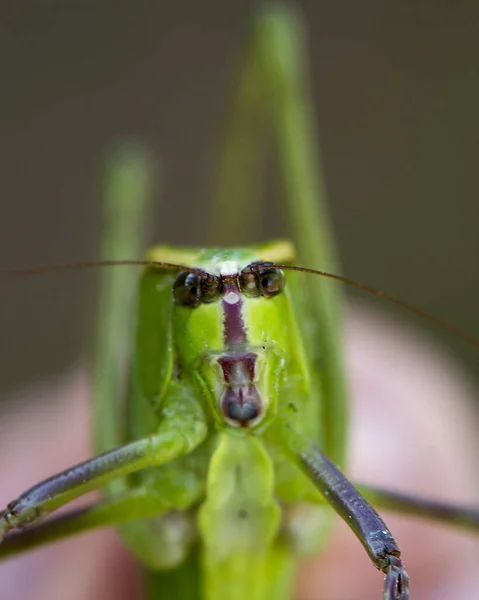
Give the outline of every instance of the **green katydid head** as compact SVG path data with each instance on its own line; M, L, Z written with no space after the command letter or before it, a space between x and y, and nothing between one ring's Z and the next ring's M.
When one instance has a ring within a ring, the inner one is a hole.
M290 262L294 256L292 246L286 242L274 242L270 244L236 249L184 249L156 248L150 252L148 259L182 263L188 270L179 271L173 285L173 296L175 304L172 317L173 339L179 361L209 400L216 421L221 425L248 428L256 427L275 411L278 383L282 376L284 358L290 350L291 332L287 322L290 314L287 296L284 292L285 282L283 272L275 267L276 262Z

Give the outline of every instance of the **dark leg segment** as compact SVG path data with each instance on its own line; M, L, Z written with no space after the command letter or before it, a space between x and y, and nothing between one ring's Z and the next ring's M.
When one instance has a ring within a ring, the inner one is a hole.
M444 502L419 497L383 489L361 484L355 484L357 488L366 499L376 506L404 514L412 515L463 528L469 530L479 530L479 509L474 509L470 507L459 506Z
M7 509L0 513L0 543L8 531L32 523L61 506L93 489L97 489L109 482L145 468L166 463L181 455L187 454L204 440L207 430L201 411L196 411L174 415L164 421L158 433L112 450L79 464L47 479L23 493L19 498L8 504Z
M365 548L375 566L385 574L384 593L384 600L405 600L409 599L408 576L400 556L400 551L396 542L383 520L339 470L313 443L305 440L287 425L285 430L288 449L295 460L315 484L322 493L327 501L351 528Z
M0 547L0 560L51 542L67 538L73 535L97 528L115 525L136 519L154 517L170 509L172 502L153 492L141 488L127 493L117 498L110 498L72 511L22 531L8 534Z

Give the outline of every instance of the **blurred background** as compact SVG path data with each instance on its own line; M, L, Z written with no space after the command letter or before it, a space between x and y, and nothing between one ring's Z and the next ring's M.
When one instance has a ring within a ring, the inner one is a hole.
M0 204L0 268L96 258L100 232L100 170L108 149L123 139L135 139L152 149L161 161L161 202L156 213L155 242L190 244L205 242L209 182L236 62L252 3L209 1L199 3L149 2L2 1L0 8ZM417 3L341 0L335 2L301 1L310 30L311 70L329 197L344 273L401 297L460 326L479 338L478 184L479 120L479 3L470 1ZM67 369L87 347L94 303L95 273L76 273L2 284L0 319L1 394ZM433 333L459 352L471 372L477 371L479 352L437 330ZM261 226L265 237L282 235L284 224L270 212ZM279 204L271 193L270 206L272 212Z

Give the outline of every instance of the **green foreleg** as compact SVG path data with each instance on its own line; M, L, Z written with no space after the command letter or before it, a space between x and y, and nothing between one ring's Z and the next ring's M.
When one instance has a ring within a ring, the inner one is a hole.
M159 431L155 434L106 452L55 475L33 487L8 505L7 509L0 514L0 542L8 531L37 521L44 516L87 492L105 485L111 481L148 467L166 463L181 455L187 454L204 440L207 431L202 414L196 405L190 402L182 407L180 398L176 411L164 419Z

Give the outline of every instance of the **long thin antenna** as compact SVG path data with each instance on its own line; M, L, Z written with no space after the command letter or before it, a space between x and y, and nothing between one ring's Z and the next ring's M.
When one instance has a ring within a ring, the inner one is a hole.
M67 263L63 263L16 269L4 272L0 272L0 280L5 279L12 279L50 274L62 271L75 270L85 270L99 267L132 266L143 266L161 269L168 269L181 271L185 271L202 275L206 275L203 270L183 265L156 261L136 260L104 260L102 261L87 261Z
M406 310L458 336L474 346L479 348L479 339L471 335L466 331L458 327L435 315L429 313L390 294L363 283L335 274L313 269L298 266L288 265L274 265L277 269L302 272L321 276L338 281L366 292L370 294L386 300L401 307ZM255 269L253 265L253 270L259 270L260 267Z
M463 339L479 349L479 339L471 335L466 331L435 315L431 314L388 293L368 285L337 274L299 266L274 264L275 268L283 270L293 271L316 275L331 279L361 290L399 306L406 310ZM204 277L207 273L201 269L178 264L164 262L143 260L105 260L103 261L88 261L69 263L64 263L16 269L0 273L0 280L14 279L32 276L49 274L62 271L75 270L83 270L100 267L131 266L142 266L163 269L169 269L179 271L185 271L197 274ZM251 264L252 271L258 271L263 268L261 264Z

